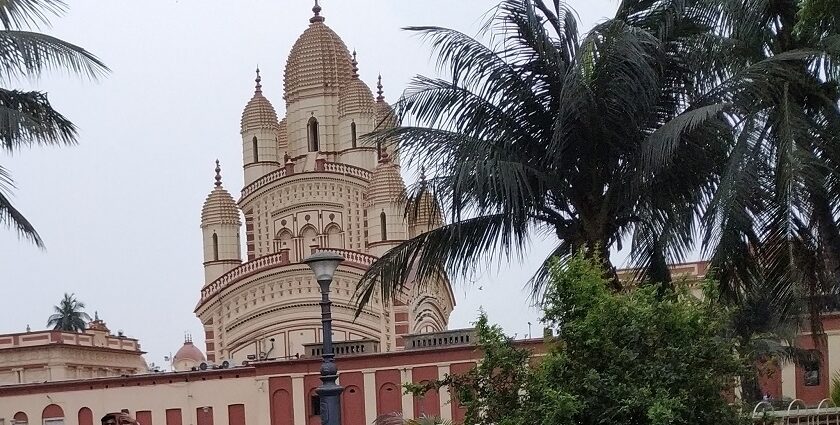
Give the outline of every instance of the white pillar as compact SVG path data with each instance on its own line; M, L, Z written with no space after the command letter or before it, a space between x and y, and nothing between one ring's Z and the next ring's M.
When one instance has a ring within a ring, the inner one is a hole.
M832 381L835 376L840 372L840 334L832 332L827 335L827 353L825 353L827 360L829 387L829 392L831 391Z
M246 418L246 424L253 423L259 425L270 425L270 416L261 412L270 412L270 406L271 394L269 394L270 383L268 377L260 377L255 380L256 392L257 396L256 399L257 403L254 407L249 409L247 405L245 410ZM222 424L227 423L227 418L223 418Z
M303 375L292 375L292 397L293 403L294 425L306 425L307 421L305 405L307 396L304 389L304 379Z
M364 393L365 401L365 418L367 424L372 424L375 420L377 416L377 404L378 388L376 388L375 374L375 370L363 370Z
M444 420L452 421L451 396L448 385L439 389L440 407L440 417ZM443 380L450 371L450 364L438 365L438 379Z
M782 396L787 398L796 399L796 368L794 363L790 362L786 362L782 367L781 375L782 383Z
M405 394L405 392L402 396L402 409L403 417L408 418L414 418L415 416L413 398L412 394ZM406 367L400 371L401 375L401 383L409 383L413 382L412 372L411 368ZM402 391L402 387L400 387L401 392Z

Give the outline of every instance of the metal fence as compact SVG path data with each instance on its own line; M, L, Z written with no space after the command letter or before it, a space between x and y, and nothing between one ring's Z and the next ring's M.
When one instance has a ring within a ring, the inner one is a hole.
M803 401L799 399L795 399L788 404L787 409L779 410L773 410L771 403L764 401L757 404L753 410L752 415L754 424L767 425L840 425L840 408L834 406L832 402L828 399L822 400L816 408L808 408Z

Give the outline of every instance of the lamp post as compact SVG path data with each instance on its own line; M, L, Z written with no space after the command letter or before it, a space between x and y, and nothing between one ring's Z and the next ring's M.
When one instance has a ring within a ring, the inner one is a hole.
M340 395L344 389L336 383L338 373L334 358L331 324L331 302L329 296L329 288L338 265L344 261L343 257L337 254L326 252L318 252L302 261L311 268L320 287L323 336L323 361L320 371L322 384L316 390L320 400L320 416L322 425L341 425Z

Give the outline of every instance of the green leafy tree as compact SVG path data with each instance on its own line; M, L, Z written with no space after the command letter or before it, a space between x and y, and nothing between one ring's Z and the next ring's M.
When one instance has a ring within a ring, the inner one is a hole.
M409 390L418 393L447 384L457 399L467 410L465 423L492 425L561 424L736 424L744 420L726 398L742 368L731 340L722 337L727 323L725 315L710 303L700 301L687 294L658 295L655 287L649 286L626 293L617 293L609 289L609 284L597 262L577 255L564 264L554 263L544 305L545 323L557 332L547 345L547 354L533 365L531 353L515 344L482 315L477 324L483 356L481 363L464 376L451 376L425 387L409 386Z
M53 307L55 313L50 316L46 325L56 330L71 332L80 332L85 330L88 322L91 320L90 316L84 312L85 304L75 298L75 294L69 294L65 293L63 298L58 305Z
M453 425L452 421L441 419L443 418L428 416L422 416L419 418L404 418L401 414L395 413L396 414L382 415L376 418L373 425Z
M12 155L22 149L34 146L76 144L77 131L73 123L53 108L45 93L40 91L24 91L8 88L9 84L21 78L36 79L45 71L61 70L91 78L95 78L108 71L107 67L93 55L82 48L45 34L32 30L49 24L49 15L61 15L67 8L62 0L0 0L0 82L0 150ZM0 166L0 226L14 229L19 235L43 248L43 241L33 226L20 211L13 206L9 196L15 186L11 175L8 170Z

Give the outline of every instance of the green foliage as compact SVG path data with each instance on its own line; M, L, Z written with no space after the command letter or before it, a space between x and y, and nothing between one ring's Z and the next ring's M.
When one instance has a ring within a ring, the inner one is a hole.
M741 423L742 418L724 396L743 370L731 340L722 337L726 322L724 314L710 303L703 303L686 294L674 293L661 297L654 284L624 294L611 291L598 261L578 255L563 264L556 262L552 265L551 279L544 306L545 322L556 330L557 339L547 344L547 352L534 367L529 364L530 352L517 346L482 314L476 324L484 357L479 365L465 376L450 376L432 386L449 385L460 403L468 409L465 423L484 424L670 424L715 425ZM417 394L428 388L412 388Z
M799 4L798 21L795 29L800 37L819 40L829 36L835 36L840 33L840 7L836 0L799 0Z
M51 36L30 30L49 25L49 15L61 15L66 9L66 4L59 0L0 0L0 84L5 85L18 78L38 78L45 71L60 70L95 79L109 70L97 57L82 48ZM68 145L76 143L76 126L52 107L45 93L36 91L24 92L0 86L0 152L13 153L21 149L39 145ZM19 236L28 239L40 247L44 246L42 240L31 223L12 204L9 194L15 187L10 173L0 165L0 227L13 228Z
M840 406L840 373L836 373L832 378L831 383L830 393L829 397L834 407L835 406Z
M75 298L75 294L69 294L65 293L59 305L53 307L55 313L48 318L47 327L53 327L53 329L69 332L80 332L86 329L87 324L91 319L89 315L84 312L85 304Z
M453 425L452 421L442 419L438 417L422 416L419 418L405 418L401 415L397 413L393 413L395 414L383 415L376 418L373 424L376 425Z

